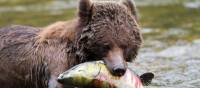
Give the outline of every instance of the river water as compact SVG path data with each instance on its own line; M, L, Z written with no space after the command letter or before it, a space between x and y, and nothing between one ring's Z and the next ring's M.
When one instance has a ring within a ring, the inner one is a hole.
M139 7L139 13L141 21L141 31L144 37L144 42L142 47L137 58L132 67L133 69L137 69L138 73L140 74L144 72L153 72L155 75L151 85L144 88L200 88L200 26L200 0L136 0L137 4ZM23 4L27 0L0 0L0 27L11 24L18 24L36 26L44 26L50 23L60 20L65 20L72 19L76 10L74 9L77 5L76 1L72 0L47 0L43 2L39 3L35 0L35 2L27 3ZM20 1L15 3L14 1Z
M147 86L146 88L200 88L200 73L199 75L200 70L199 65L200 67L200 40L194 40L191 42L187 42L183 40L179 40L175 43L173 45L167 46L166 42L162 42L158 40L152 38L151 40L144 40L145 45L149 45L141 49L138 57L135 64L132 68L136 68L137 70L135 71L140 71L140 73L148 72L152 72L155 74L155 78L152 82L151 86ZM163 36L163 33L159 35Z

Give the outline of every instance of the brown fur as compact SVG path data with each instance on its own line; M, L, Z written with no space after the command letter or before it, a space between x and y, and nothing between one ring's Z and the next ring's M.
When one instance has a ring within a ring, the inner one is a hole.
M48 40L48 39L57 38L67 39L72 41L73 40L74 40L75 33L75 29L76 25L77 21L76 23L77 20L73 20L71 21L66 21L68 22L64 21L60 21L46 27L42 28L42 30L39 34L38 37L39 37L38 41L40 42L44 42Z
M59 88L63 86L57 83L56 78L59 74L77 64L87 61L100 60L104 60L113 59L110 53L113 53L110 51L120 50L121 57L124 59L120 61L132 61L136 56L139 48L141 44L142 40L139 29L136 19L135 10L135 6L127 6L130 4L125 4L114 1L104 2L97 1L91 2L88 0L80 0L79 13L77 19L70 21L57 22L53 24L46 27L40 29L26 26L18 26L16 25L10 26L0 29L0 84L1 88ZM114 62L120 62L119 60ZM106 63L110 65L108 66L113 64Z

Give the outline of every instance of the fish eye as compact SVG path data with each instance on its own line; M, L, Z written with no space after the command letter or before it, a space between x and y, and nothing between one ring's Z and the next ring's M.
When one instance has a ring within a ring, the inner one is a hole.
M84 72L84 70L78 70L78 72Z

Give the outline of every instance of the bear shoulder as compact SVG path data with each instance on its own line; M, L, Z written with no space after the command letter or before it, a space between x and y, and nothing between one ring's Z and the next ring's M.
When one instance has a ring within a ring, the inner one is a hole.
M39 37L38 41L40 42L44 42L50 39L61 39L59 38L64 39L72 40L74 39L75 29L76 28L75 24L76 26L75 22L77 21L73 20L71 21L59 21L49 25L45 27L41 28L41 30L38 35L38 39Z

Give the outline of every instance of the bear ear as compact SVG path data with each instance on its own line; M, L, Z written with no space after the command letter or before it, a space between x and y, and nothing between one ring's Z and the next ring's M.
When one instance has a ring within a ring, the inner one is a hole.
M136 19L137 21L137 11L136 6L134 0L121 0L120 3L126 6L131 12Z
M85 21L89 19L89 18L92 14L92 4L90 0L80 0L79 5L79 10L78 14L81 19Z

